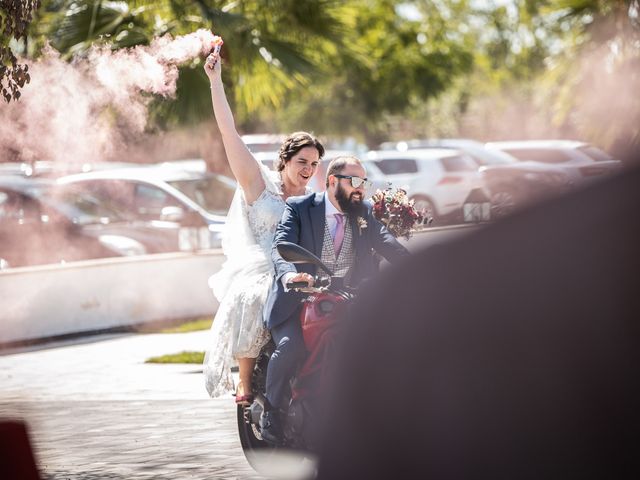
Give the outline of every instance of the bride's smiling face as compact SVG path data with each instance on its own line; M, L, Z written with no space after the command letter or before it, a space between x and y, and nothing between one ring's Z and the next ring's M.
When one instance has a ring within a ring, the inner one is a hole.
M320 159L318 149L312 146L308 146L301 149L286 162L282 171L282 175L283 181L289 189L300 189L306 187L311 178L317 171Z

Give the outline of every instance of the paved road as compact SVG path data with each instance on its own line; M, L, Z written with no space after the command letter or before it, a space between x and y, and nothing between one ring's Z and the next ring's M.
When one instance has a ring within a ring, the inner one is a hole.
M0 359L0 417L21 417L27 421L42 477L50 480L139 479L242 479L259 478L245 460L238 441L235 425L235 406L231 397L211 399L205 394L200 365L171 365L143 364L149 356L206 348L208 331L182 334L161 334L100 336L62 344L52 344L29 351L4 352Z
M51 480L89 480L100 479L129 480L210 479L214 478L241 479L259 478L245 460L238 441L235 423L235 407L231 397L210 400L205 392L200 365L167 365L145 364L144 360L152 356L189 350L206 351L208 331L184 334L105 335L29 349L0 352L0 418L15 417L25 418L28 424L42 476ZM468 229L443 230L439 235L418 236L410 246L415 247L446 240Z

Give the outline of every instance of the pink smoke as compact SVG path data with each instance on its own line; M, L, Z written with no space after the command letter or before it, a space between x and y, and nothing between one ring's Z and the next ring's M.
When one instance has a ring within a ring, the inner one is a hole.
M30 64L31 83L24 87L20 101L4 105L0 111L0 161L6 160L9 153L23 161L50 160L57 162L74 163L104 160L120 146L124 139L143 132L147 121L147 108L151 98L150 94L170 97L175 96L178 66L208 53L217 39L209 30L199 30L187 35L173 38L169 35L156 39L149 45L113 51L106 46L91 47L87 55L70 63L63 61L55 50L47 47L42 58Z

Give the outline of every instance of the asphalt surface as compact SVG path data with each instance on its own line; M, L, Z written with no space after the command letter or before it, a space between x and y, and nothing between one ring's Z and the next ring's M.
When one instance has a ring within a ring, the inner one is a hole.
M208 331L178 334L136 334L101 336L19 350L0 352L0 418L20 418L26 422L42 479L52 480L137 479L245 479L260 478L246 461L237 437L235 405L231 396L211 400L206 393L200 365L144 364L148 357L188 350L201 351L206 350Z

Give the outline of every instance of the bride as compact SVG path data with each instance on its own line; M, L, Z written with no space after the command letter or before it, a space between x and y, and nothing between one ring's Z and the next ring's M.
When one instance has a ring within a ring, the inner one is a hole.
M206 387L210 396L215 397L234 389L230 368L237 362L239 369L239 381L236 387L236 403L246 405L252 402L251 378L257 355L269 339L269 333L263 325L262 312L274 274L271 252L276 226L282 215L287 197L311 193L308 184L324 154L324 147L315 137L305 132L296 132L286 138L280 148L274 171L269 170L254 158L237 132L231 110L226 98L221 77L221 62L219 56L220 41L217 49L206 58L205 71L210 81L213 109L230 167L239 185L228 213L222 245L226 260L220 272L212 276L209 282L220 305L212 326L212 342L204 360L204 371Z

